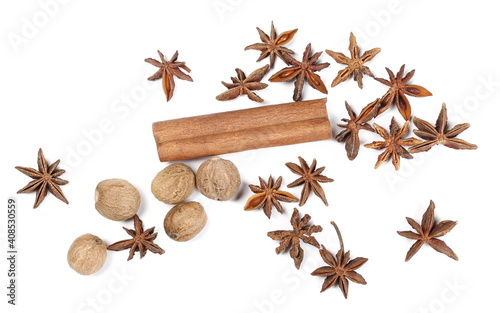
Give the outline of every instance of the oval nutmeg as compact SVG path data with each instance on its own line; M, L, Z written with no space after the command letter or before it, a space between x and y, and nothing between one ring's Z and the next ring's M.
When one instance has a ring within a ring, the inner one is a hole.
M129 182L123 179L108 179L100 182L97 186L95 192L95 208L102 216L115 221L122 221L133 217L137 212L140 206L140 195L137 189Z
M84 234L74 240L68 251L67 260L70 267L78 273L82 275L89 275L97 272L103 267L107 258L107 253L106 244L97 236L90 234Z
M162 170L156 175L151 184L151 191L156 198L161 201L168 204L176 204L189 198L195 189L195 174L190 167L182 163L173 163Z
M218 157L214 157L202 163L199 168L196 174L196 184L200 192L208 198L220 201L225 201L231 199L238 191L241 183L239 171L233 162Z
M164 227L165 231L170 238L176 241L187 241L195 237L205 226L207 222L207 216L202 204L192 201L190 202L180 203L172 208L166 215L164 221Z

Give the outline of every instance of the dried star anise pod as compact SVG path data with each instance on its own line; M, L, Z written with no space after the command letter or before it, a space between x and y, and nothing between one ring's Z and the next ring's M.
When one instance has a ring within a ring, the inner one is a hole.
M416 85L407 85L407 84L414 74L416 70L412 70L403 77L405 65L402 65L396 76L394 74L390 69L386 68L387 73L388 72L390 81L380 78L374 78L378 81L390 87L390 88L381 99L382 104L377 115L379 115L385 111L394 103L405 120L409 120L411 116L411 107L408 99L406 95L417 97L423 97L430 96L433 94L423 87Z
M290 66L281 70L270 77L269 81L274 82L286 82L295 79L295 86L293 100L297 101L301 100L303 87L305 82L315 89L325 94L329 93L319 75L318 75L313 72L320 71L329 66L329 63L316 63L323 52L316 52L311 57L311 45L309 42L304 52L302 62L298 61L288 54L284 54L283 57Z
M277 36L275 28L272 21L270 34L269 36L257 27L258 32L262 43L257 43L247 46L244 50L258 50L262 51L257 61L258 62L269 56L270 60L270 67L273 68L275 62L276 56L283 60L287 64L289 64L282 55L287 54L294 54L294 52L283 46L291 41L298 29L296 29L284 32Z
M365 130L373 132L376 131L367 122L375 117L378 111L380 104L380 99L376 99L375 101L367 105L357 117L354 112L346 100L345 105L350 118L344 118L340 120L347 124L337 124L337 126L344 128L336 137L337 142L345 142L345 147L349 160L354 160L358 154L360 145L359 134L359 130Z
M34 180L30 182L16 193L28 193L36 190L36 196L34 206L33 208L37 208L45 198L49 191L60 200L67 204L69 203L62 191L59 185L64 185L69 182L58 177L65 173L65 170L57 168L61 160L56 161L49 166L41 148L38 150L38 157L37 161L38 165L38 171L32 168L16 166L16 169Z
M267 72L269 68L269 64L254 71L247 77L240 68L236 68L237 77L231 77L232 83L226 83L222 81L222 84L229 89L216 97L216 99L222 101L234 99L238 97L246 94L250 100L258 102L263 102L263 99L256 95L252 90L260 90L265 88L269 85L261 82L260 82Z
M327 207L328 204L325 193L323 189L318 183L333 182L334 180L323 175L321 175L325 168L324 166L316 169L317 162L314 158L310 167L303 158L299 156L300 166L294 163L289 162L285 164L292 172L296 174L302 176L286 186L289 188L304 184L301 195L299 206L303 206L306 202L312 190L314 194L320 198Z
M268 183L266 183L260 176L259 178L260 186L254 185L249 185L249 187L255 194L248 199L245 205L244 210L254 210L258 209L263 208L265 215L270 218L272 211L273 204L275 206L278 212L282 213L284 212L282 207L280 201L287 202L295 202L300 201L296 197L289 193L284 191L279 191L282 181L281 175L274 183L272 176L269 176Z
M279 254L290 247L289 253L292 258L297 269L299 269L304 256L304 252L300 245L300 240L317 248L321 247L320 246L316 239L312 235L313 233L322 232L322 227L318 225L307 226L311 218L307 213L299 220L299 211L295 208L290 221L294 230L281 230L268 232L268 236L274 240L281 240L280 244L276 249L276 253Z
M139 251L140 255L140 258L143 258L148 250L154 253L162 254L165 252L163 249L153 242L156 238L158 233L154 233L154 226L144 231L142 222L137 213L134 217L134 230L123 227L123 228L133 239L123 240L110 245L106 249L114 251L119 251L123 250L130 249L129 254L127 261L131 260L134 256L136 251Z
M349 77L353 76L354 80L356 80L359 88L363 88L363 81L362 83L363 74L373 77L372 73L368 67L363 64L371 60L382 50L379 48L374 48L365 52L364 54L360 56L359 48L356 41L356 38L351 31L349 41L349 49L351 58L347 57L343 53L326 50L325 52L333 58L338 63L347 65L347 67L339 71L336 77L332 82L331 87L334 87L342 82L346 81Z
M170 60L166 61L163 54L158 50L161 62L154 59L150 58L145 59L145 63L146 62L160 68L157 72L148 78L148 80L153 81L162 78L162 83L167 102L172 98L174 92L175 84L174 79L174 75L180 79L189 81L193 81L191 77L180 70L183 69L189 73L191 71L185 64L185 62L177 62L178 55L178 51L176 51Z
M392 157L392 163L397 171L400 167L400 157L408 159L412 159L414 157L402 146L412 146L421 143L422 141L414 137L403 139L403 138L409 131L408 127L409 121L406 121L401 129L393 116L390 126L390 134L386 130L375 123L373 124L376 131L385 141L375 141L369 144L363 145L368 148L379 149L386 149L383 153L379 155L375 168L376 169L383 163Z
M431 200L429 205L422 217L421 225L411 218L405 217L412 228L417 231L417 233L410 231L397 231L398 234L408 239L417 240L412 246L408 252L405 261L408 261L417 253L424 243L428 243L435 250L446 255L454 260L458 260L458 256L454 253L452 249L447 246L445 242L435 237L440 237L446 234L456 226L457 222L449 220L442 221L437 224L434 215L435 205L433 201Z
M416 117L413 118L413 123L419 130L413 130L414 134L425 140L425 141L410 148L409 153L415 153L427 151L435 145L441 144L447 147L455 149L465 149L472 150L477 149L476 145L467 142L461 139L454 138L464 131L469 128L470 124L466 123L459 124L449 129L446 105L444 102L442 108L436 122L436 127L432 126L429 122L423 120Z
M348 279L356 283L365 285L366 283L365 279L354 270L358 269L368 261L368 259L363 257L358 257L354 259L350 260L350 251L344 252L344 246L341 234L336 224L332 221L331 223L334 227L338 236L340 244L340 249L335 256L323 246L319 249L322 259L329 265L318 268L310 274L316 276L324 276L325 278L321 291L322 292L331 287L337 284L347 300L349 283L347 279Z

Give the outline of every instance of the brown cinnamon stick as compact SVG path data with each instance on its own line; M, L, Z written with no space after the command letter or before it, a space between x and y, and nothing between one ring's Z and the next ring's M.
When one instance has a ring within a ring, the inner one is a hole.
M332 131L326 108L326 99L305 101L227 112L154 123L153 128L154 137L156 141L160 161L174 161L206 156L216 155L253 149L293 144L332 138Z

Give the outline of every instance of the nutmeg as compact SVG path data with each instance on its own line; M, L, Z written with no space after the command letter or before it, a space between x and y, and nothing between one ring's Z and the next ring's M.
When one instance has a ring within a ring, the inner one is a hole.
M223 159L219 157L214 157L201 164L196 174L196 184L200 192L208 198L221 201L226 201L233 197L239 189L241 182L239 172L235 165L231 161Z
M191 168L182 163L173 163L162 170L156 175L151 184L151 191L156 198L161 201L168 204L175 204L185 200L192 194L195 188L195 174Z
M95 273L101 269L105 263L107 256L107 251L105 243L97 236L87 233L75 239L68 251L67 258L69 266L78 273L84 275L89 275Z
M121 179L108 179L100 182L97 186L95 192L95 208L102 216L115 221L122 221L133 217L138 211L140 204L140 195L137 189L132 184L125 180Z
M187 241L195 237L203 229L207 222L207 216L203 207L200 203L192 201L190 202L180 203L172 208L165 217L164 222L164 228L168 236L172 239L178 241Z

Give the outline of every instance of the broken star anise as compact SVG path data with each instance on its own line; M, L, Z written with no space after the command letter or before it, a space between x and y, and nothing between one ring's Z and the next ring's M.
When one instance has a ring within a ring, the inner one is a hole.
M145 59L145 63L146 62L160 68L157 72L148 78L148 80L153 81L162 78L162 83L167 102L172 98L174 91L175 86L174 77L175 76L180 79L189 81L193 81L191 77L182 71L182 68L189 73L191 70L186 66L185 62L177 62L178 54L177 50L169 61L165 60L164 55L158 50L161 62L154 59L150 58Z
M300 201L290 193L283 191L279 191L282 181L282 177L280 176L275 183L271 175L269 177L267 184L260 176L259 178L260 186L254 185L249 185L249 187L255 194L248 199L245 205L244 210L254 210L262 208L266 216L270 218L272 211L272 206L276 207L277 211L281 213L284 212L280 201L287 202L295 202Z
M445 235L455 227L457 223L456 221L446 220L436 224L434 215L435 205L433 201L431 200L429 205L422 217L421 225L411 218L405 217L412 228L417 231L417 233L410 231L397 231L398 234L406 238L411 239L416 241L407 253L405 261L409 261L419 250L426 242L435 250L446 255L454 260L458 260L458 256L454 253L452 249L448 247L444 241L435 238Z
M322 292L336 284L338 284L346 300L348 296L348 290L349 284L348 279L356 283L365 285L366 283L365 279L354 270L358 269L368 261L368 259L363 257L358 257L354 259L350 260L350 251L344 252L344 246L341 234L336 224L332 220L331 224L334 226L338 236L340 244L340 249L335 256L323 246L319 249L322 259L329 265L318 268L310 274L314 276L324 276L325 278L321 291Z
M127 261L131 260L134 256L136 251L139 251L140 255L140 258L143 258L148 250L154 253L162 254L165 252L163 249L153 242L156 238L158 233L154 233L154 226L144 231L142 222L137 213L134 217L134 230L123 227L123 228L133 239L123 240L110 245L106 249L114 251L119 251L123 250L130 249L129 254Z
M269 69L269 64L254 71L247 77L242 70L238 68L236 69L237 77L231 77L232 83L220 82L229 89L216 97L216 99L221 101L230 100L237 98L238 96L247 95L249 99L258 102L263 102L263 99L256 95L252 90L260 90L265 88L269 85L261 82L260 82Z
M65 185L69 181L59 178L65 171L65 170L57 168L61 160L56 161L49 166L41 148L38 150L38 157L37 161L38 165L38 171L32 168L16 166L16 169L34 180L30 182L16 193L28 193L36 190L36 196L34 206L33 208L37 208L45 198L48 192L50 192L60 200L67 204L69 203L62 191L59 185Z
M347 102L345 102L346 109L350 118L342 118L341 121L347 124L337 124L337 126L344 128L336 137L337 142L345 142L345 147L349 160L354 160L358 154L360 145L359 134L359 130L365 130L373 132L376 131L367 122L376 116L380 103L380 99L376 99L375 101L369 104L364 108L362 110L358 117Z
M387 130L374 123L375 131L386 141L375 141L369 144L363 145L368 148L379 149L386 149L383 153L379 155L375 168L375 169L390 158L392 158L392 163L397 171L400 167L400 158L412 159L414 157L402 146L412 146L421 143L422 141L414 137L403 139L403 137L409 132L409 121L406 121L401 129L393 116L390 126L390 131L388 134Z
M328 204L325 193L323 189L318 183L333 182L334 180L325 176L320 174L324 171L325 167L316 168L317 162L314 158L310 166L309 166L303 158L299 156L300 166L294 163L289 162L285 164L292 172L296 174L302 176L286 186L289 188L304 184L301 194L299 206L303 206L306 202L312 190L314 194L320 198L327 207Z
M288 54L284 54L283 57L290 66L281 70L270 77L269 81L274 82L286 82L295 79L295 87L293 96L293 100L297 101L301 100L303 87L305 82L315 89L327 95L328 92L320 76L313 72L320 71L329 66L329 63L316 63L323 52L316 52L311 57L311 45L309 42L304 52L302 62L298 61Z
M321 247L320 246L316 239L312 235L313 233L322 232L322 227L318 225L307 226L311 218L307 213L299 220L299 211L295 208L290 221L294 230L281 230L268 232L268 236L274 240L279 240L281 241L279 245L276 249L276 253L279 254L289 248L290 248L289 253L292 258L297 269L299 269L304 256L304 252L300 245L300 240L317 248Z
M277 56L287 64L289 64L282 55L287 54L294 54L294 52L287 48L283 46L291 41L298 29L296 29L284 32L277 36L275 28L273 22L272 22L269 36L257 27L258 32L262 43L257 43L247 46L245 50L258 50L262 51L257 61L258 62L269 56L270 62L270 67L273 69L276 57Z
M362 83L363 74L373 77L372 73L368 67L364 65L367 62L372 60L381 50L380 48L374 48L365 52L360 56L359 48L356 41L356 38L351 31L349 41L349 49L351 58L347 57L343 53L326 50L325 52L333 58L338 63L347 65L347 67L339 71L336 77L330 86L333 87L347 80L352 76L357 83L359 88L363 88L363 81Z
M389 75L389 81L381 78L374 78L378 81L390 87L390 88L381 99L382 104L378 111L378 115L385 111L394 103L405 120L409 120L411 116L411 107L408 99L406 95L417 97L423 97L430 96L433 94L423 87L416 85L408 85L409 80L413 77L415 70L412 70L403 77L404 73L405 65L402 65L396 76L394 74L390 69L386 68Z
M447 147L455 149L465 149L472 150L477 149L477 146L461 139L454 138L471 126L467 123L458 124L450 129L448 123L448 119L446 105L447 104L443 103L440 113L437 119L435 127L428 122L416 117L413 118L413 123L418 129L413 131L415 135L425 140L425 141L410 148L409 153L415 153L427 151L435 145L441 144Z

